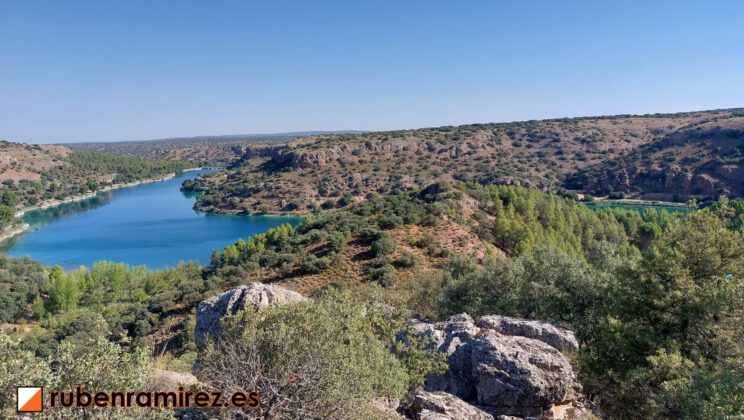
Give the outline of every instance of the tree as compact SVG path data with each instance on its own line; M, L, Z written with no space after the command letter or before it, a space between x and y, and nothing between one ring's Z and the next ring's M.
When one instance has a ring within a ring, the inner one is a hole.
M7 207L13 208L16 206L18 199L16 194L12 190L8 189L3 189L0 193L0 205L9 206Z
M50 277L52 281L52 289L48 303L50 312L70 311L76 308L80 295L80 291L78 285L73 276L69 276L65 274L61 267L57 266L51 270Z
M15 222L15 218L13 208L5 205L0 205L0 229L1 229L13 224Z
M219 250L215 249L214 249L211 254L210 259L210 263L209 267L213 270L220 267L221 263Z
M584 354L583 365L592 378L588 383L590 392L602 390L604 394L611 396L604 401L606 407L623 416L629 401L636 401L633 414L645 417L677 417L683 415L710 417L719 417L711 413L741 415L740 387L730 386L733 380L744 376L744 350L741 345L744 334L744 316L741 311L744 301L744 241L740 232L729 229L733 212L724 200L715 210L704 210L691 213L683 223L670 226L661 238L645 252L639 265L611 284L606 302L608 315L595 329L592 350ZM690 396L694 401L681 401L674 396ZM707 386L715 387L717 393L702 392ZM717 410L706 413L700 407L713 407Z

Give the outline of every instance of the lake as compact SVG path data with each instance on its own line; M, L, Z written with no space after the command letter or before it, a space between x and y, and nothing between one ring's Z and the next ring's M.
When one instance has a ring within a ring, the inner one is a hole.
M29 256L44 264L61 266L67 270L83 265L90 266L97 261L106 260L156 268L175 266L181 261L196 261L207 265L212 250L221 249L237 241L284 223L295 225L302 220L298 217L274 216L245 216L202 213L193 210L195 195L179 191L183 180L211 171L202 170L183 173L173 179L99 193L95 197L79 202L66 203L52 208L28 212L22 219L31 226L31 230L10 240L3 245L2 251L14 257Z
M684 213L695 210L693 208L682 205L677 206L671 205L656 205L652 203L644 204L646 203L632 203L610 202L594 201L596 202L582 203L591 209L614 208L618 208L631 210L635 210L641 212L646 209L653 209L657 211L667 211L673 213L681 212Z

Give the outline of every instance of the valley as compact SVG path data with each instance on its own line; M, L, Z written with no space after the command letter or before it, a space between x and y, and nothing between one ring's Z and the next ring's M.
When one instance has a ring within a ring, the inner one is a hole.
M3 197L10 232L26 222L31 230L6 241L0 263L0 343L13 357L0 360L0 368L17 359L40 366L39 377L50 378L61 351L129 361L131 379L146 384L163 374L220 387L242 380L234 373L253 370L251 355L232 357L230 352L260 351L293 343L277 361L281 369L298 369L311 357L344 368L366 383L384 382L379 391L354 394L364 405L342 396L316 408L320 414L335 410L365 418L380 410L414 417L425 411L419 404L442 404L471 416L538 415L569 419L589 416L652 417L695 412L711 380L722 390L721 412L734 413L740 380L741 329L744 205L736 176L740 163L743 119L738 109L649 116L624 116L445 127L394 132L320 134L263 144L234 144L218 159L208 140L179 144L163 143L134 157L113 149L5 144ZM458 364L475 356L474 349L519 365L520 375L494 374L498 382L509 384L502 397L480 401L458 383L479 394L497 392L474 372L460 372ZM415 402L370 409L365 403L382 392ZM229 337L213 352L206 337L220 334ZM351 386L344 377L330 374L329 386ZM530 348L528 362L509 352L516 348ZM281 383L283 378L259 369L269 383ZM350 329L362 347L343 342ZM221 161L226 168L188 170ZM714 187L700 189L700 177L715 180ZM124 372L108 372L99 377L120 380ZM640 392L639 377L654 390ZM532 380L548 384L533 393ZM688 378L686 384L670 389L679 377ZM240 325L255 325L247 336ZM534 334L547 328L551 338Z
M2 0L0 12L0 419L109 420L744 420L744 50L744 2L735 0L670 2L526 1L297 1L155 2Z

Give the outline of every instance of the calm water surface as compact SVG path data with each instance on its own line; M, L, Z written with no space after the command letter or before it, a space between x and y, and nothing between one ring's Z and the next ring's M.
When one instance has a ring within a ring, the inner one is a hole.
M207 264L212 250L222 248L244 238L284 223L298 224L301 219L296 217L270 216L236 216L199 213L191 209L196 197L178 190L184 180L209 171L186 172L173 179L98 194L95 198L28 213L22 219L32 227L30 231L5 243L2 250L11 256L29 256L45 264L58 265L68 269L84 265L89 266L98 261L106 260L159 268L176 265L181 261L196 261Z
M657 211L667 211L673 213L679 212L684 213L690 212L695 209L682 205L677 206L667 205L659 205L635 203L628 203L606 202L596 201L598 202L584 203L587 207L594 209L611 208L618 208L631 210L635 210L641 212L647 209L653 209Z

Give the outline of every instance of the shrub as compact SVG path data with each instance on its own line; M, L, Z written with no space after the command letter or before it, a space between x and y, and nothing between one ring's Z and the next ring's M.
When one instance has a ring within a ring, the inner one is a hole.
M374 268L370 270L370 275L372 279L378 282L381 286L385 287L389 287L393 285L397 280L397 276L395 268L389 264L385 264L378 268Z
M396 244L389 235L386 233L373 242L372 247L373 254L377 257L388 255L394 252L396 248Z
M226 323L220 344L208 346L202 355L200 376L208 384L225 392L250 389L258 392L261 399L259 418L294 418L298 412L309 418L369 418L371 414L364 401L377 397L401 398L406 391L409 377L405 368L376 333L376 329L362 305L348 298L341 301L321 299L316 303L299 303L263 310L259 313L249 309ZM256 416L255 411L246 410L245 415Z
M415 266L418 260L417 256L407 251L403 251L401 255L396 261L395 263L397 266L407 268Z
M16 418L15 398L17 386L24 384L43 384L45 388L45 398L51 390L69 391L80 385L87 391L117 391L125 389L147 389L154 385L154 369L149 352L145 349L138 349L131 353L101 337L77 344L66 342L56 346L49 359L39 359L30 352L21 349L17 341L0 331L0 414L5 418ZM172 411L166 410L130 408L89 408L84 411L67 408L53 411L46 407L45 414L51 418L75 418L82 417L95 419L160 418L172 418Z
M318 257L313 254L310 254L301 261L299 265L299 270L304 273L311 274L317 274L324 271L329 268L331 264L331 260L326 257Z
M346 235L340 232L335 232L330 235L329 240L329 246L330 250L336 253L340 253L346 245L347 239Z

